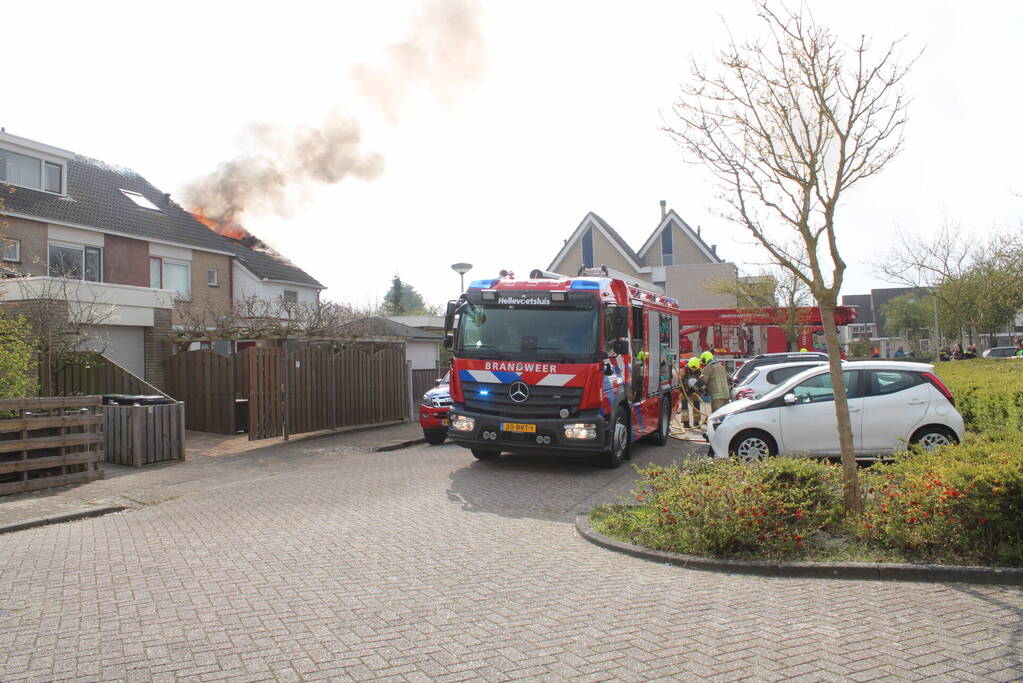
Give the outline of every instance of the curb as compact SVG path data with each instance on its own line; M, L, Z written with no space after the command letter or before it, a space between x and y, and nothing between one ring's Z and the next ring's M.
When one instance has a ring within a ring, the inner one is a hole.
M642 559L674 565L689 569L775 577L810 578L857 580L885 580L935 582L959 582L998 585L1023 585L1023 569L964 566L869 563L789 562L772 562L719 559L660 551L619 541L593 530L587 514L577 514L575 524L578 534L590 542L607 549Z
M426 443L426 438L418 438L371 448L371 452L386 452L398 450L409 447Z
M80 511L60 514L47 517L32 519L0 526L0 534L9 533L44 526L100 516L130 509L125 506L103 506Z

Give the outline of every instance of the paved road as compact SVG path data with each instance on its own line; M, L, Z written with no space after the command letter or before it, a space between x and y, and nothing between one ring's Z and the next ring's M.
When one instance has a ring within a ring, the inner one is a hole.
M606 471L575 462L522 457L481 464L456 446L422 447L385 454L341 448L327 439L263 452L259 457L292 462L294 467L203 490L127 513L0 536L0 680L40 680L503 680L856 679L1009 680L1023 676L1023 591L1002 587L756 578L681 570L608 552L579 539L571 523L575 511L629 489L630 470ZM682 453L678 446L638 449L637 458L665 461Z

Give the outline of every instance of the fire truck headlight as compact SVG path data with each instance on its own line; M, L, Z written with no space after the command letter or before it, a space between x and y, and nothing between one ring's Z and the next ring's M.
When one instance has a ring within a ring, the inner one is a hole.
M475 420L471 417L459 415L456 415L451 417L450 429L455 431L468 432L473 431L475 424Z
M564 424L564 433L566 439L570 439L591 440L596 438L596 425L591 423Z

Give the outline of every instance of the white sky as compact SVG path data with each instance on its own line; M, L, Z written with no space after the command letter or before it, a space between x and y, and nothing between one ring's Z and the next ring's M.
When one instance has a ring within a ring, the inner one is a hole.
M369 149L385 154L388 168L373 182L350 180L297 194L289 218L249 215L244 224L329 287L325 297L365 305L381 298L395 272L436 304L458 295L458 276L448 266L461 260L475 264L467 279L491 276L504 266L524 275L533 267L546 267L588 210L603 216L637 250L656 225L662 198L740 268L764 260L742 232L717 217L702 172L683 165L677 148L658 128L688 71L689 55L704 59L725 40L724 19L737 37L761 30L748 3L555 1L484 2L482 16L487 66L482 82L441 103L426 89L415 91L398 124L390 125L353 94L348 74L355 63L373 63L387 46L406 37L417 2L161 3L7 3L3 46L10 62L0 107L0 122L9 132L132 168L172 194L233 156L242 126L251 121L318 125L331 107L341 106L362 122ZM856 3L809 3L814 15L852 43L863 32L882 40L909 33L908 46L926 49L907 85L912 98L906 151L881 175L847 196L839 214L841 246L849 265L844 294L884 285L871 271L895 230L932 231L946 214L976 228L1019 227L1023 186L1023 138L1020 134L1023 3L881 2L870 0Z

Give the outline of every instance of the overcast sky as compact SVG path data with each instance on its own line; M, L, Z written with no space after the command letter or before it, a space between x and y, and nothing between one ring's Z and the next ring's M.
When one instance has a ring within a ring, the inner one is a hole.
M719 219L702 172L682 164L679 151L659 128L688 72L688 58L706 60L728 35L751 36L761 31L748 2L484 2L468 21L469 39L453 48L448 34L423 20L422 2L80 3L8 3L3 44L10 61L0 111L6 131L134 169L180 200L192 182L252 149L251 123L273 124L276 132L341 120L357 125L363 136L349 151L381 165L331 184L303 182L244 215L244 224L329 287L326 297L365 305L381 298L397 272L435 304L458 295L457 260L475 264L468 278L546 266L589 210L601 215L637 250L657 224L661 198L717 247L719 254L744 268L763 259L741 231ZM851 3L808 3L817 18L852 43L864 32L880 42L908 33L907 48L925 50L906 85L912 98L905 151L884 173L846 196L838 217L841 247L849 264L844 294L884 285L871 270L895 230L931 232L947 215L977 229L1018 228L1023 199L1023 139L1020 134L1023 3L875 2ZM411 46L429 57L423 64L394 61L395 45Z

